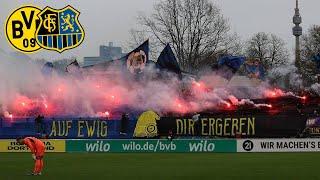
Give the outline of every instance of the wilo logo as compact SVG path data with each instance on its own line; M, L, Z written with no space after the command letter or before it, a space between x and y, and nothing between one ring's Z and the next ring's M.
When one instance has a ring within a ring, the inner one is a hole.
M104 143L104 141L97 141L94 143L86 143L86 151L89 152L108 152L110 151L110 147L111 147L109 143Z
M189 146L190 152L213 152L215 149L215 144L213 143L208 143L208 141L207 140L203 140L197 143L189 143Z

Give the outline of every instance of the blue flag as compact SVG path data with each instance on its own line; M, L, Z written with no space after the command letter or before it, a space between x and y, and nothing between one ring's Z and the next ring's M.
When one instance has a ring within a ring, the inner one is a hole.
M245 64L245 69L248 76L252 78L255 78L263 80L265 77L265 70L263 66L259 63L260 64L253 63L251 64Z
M228 80L230 80L239 69L244 62L245 62L246 58L242 56L238 56L226 55L218 59L218 69L217 74L222 77Z
M128 71L134 74L138 74L143 72L143 70L148 62L149 60L149 40L145 41L145 42L135 49L127 54L127 55L119 59L121 62L122 63L127 67Z
M228 55L221 57L218 61L218 65L219 67L226 66L232 69L233 73L234 72L238 71L242 64L245 62L246 58L242 56L237 56Z
M315 62L316 62L317 66L317 69L320 70L320 54L319 54L315 56L314 56L312 60Z
M44 76L49 76L47 77L52 76L52 71L53 73L54 66L52 62L46 62L43 66L41 70L41 71Z
M163 50L158 58L157 62L156 63L156 67L161 70L166 70L170 72L173 72L177 74L181 74L181 70L178 63L176 58L169 44L167 44L165 48Z
M145 42L138 47L119 59L115 59L110 61L106 61L101 63L85 67L86 68L97 68L105 70L108 67L113 64L119 65L121 67L119 68L127 69L130 73L134 74L138 74L143 72L143 70L148 62L149 60L149 40L146 40Z
M80 66L77 60L74 60L74 61L67 65L65 69L65 72L72 72L74 68L75 69L79 69L80 67Z

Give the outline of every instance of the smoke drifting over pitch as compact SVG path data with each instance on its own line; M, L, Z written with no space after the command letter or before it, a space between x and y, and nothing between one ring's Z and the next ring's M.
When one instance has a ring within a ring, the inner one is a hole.
M289 94L277 89L272 88L268 83L253 83L253 81L244 77L236 76L230 82L218 76L213 72L202 77L197 81L191 78L186 78L182 81L172 74L165 74L165 78L156 78L157 70L150 66L145 69L145 76L138 81L117 65L111 66L105 71L102 74L94 69L85 70L85 69L76 70L66 75L59 75L55 72L50 76L46 76L41 73L41 67L32 61L20 57L16 58L0 52L0 75L2 82L0 85L0 97L1 111L5 117L10 118L24 116L34 116L38 114L55 117L60 116L94 117L99 116L111 116L129 109L133 110L142 111L151 109L161 114L169 112L180 113L190 113L214 110L215 109L231 109L241 105L246 105L258 108L272 108L272 104L256 104L249 99L284 96L293 94ZM315 89L320 87L315 84Z

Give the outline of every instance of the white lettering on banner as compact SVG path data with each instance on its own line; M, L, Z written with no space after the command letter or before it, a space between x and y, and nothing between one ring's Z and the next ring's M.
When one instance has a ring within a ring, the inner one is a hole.
M122 146L123 150L126 151L151 151L155 152L170 151L175 151L177 147L175 146L177 145L172 142L168 143L161 142L160 140L157 140L157 141L153 143L149 142L147 142L140 144L134 141L132 141L128 143L123 143Z
M315 152L320 151L320 139L250 139L246 140L237 140L237 152Z
M215 149L215 144L213 143L208 143L208 141L207 140L203 141L203 140L197 143L189 143L189 146L190 152L213 152Z
M110 150L110 145L109 143L105 143L102 141L98 141L95 143L86 143L86 151L89 152L109 152Z

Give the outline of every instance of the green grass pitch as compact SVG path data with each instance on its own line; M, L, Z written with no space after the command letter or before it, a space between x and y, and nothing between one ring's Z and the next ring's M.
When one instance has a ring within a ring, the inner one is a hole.
M32 169L33 163L30 153L0 153L0 180L46 179L63 180L78 180L82 179L97 180L101 179L112 180L117 180L121 179L130 180L142 180L146 179L153 180L176 180L180 179L185 180L207 180L241 179L245 180L252 179L267 180L274 179L285 180L320 179L319 165L320 157L320 153L268 153L238 154L234 153L200 154L151 154L96 154L76 153L72 154L64 153L47 153L45 159L45 169L42 176L38 177L25 176Z

